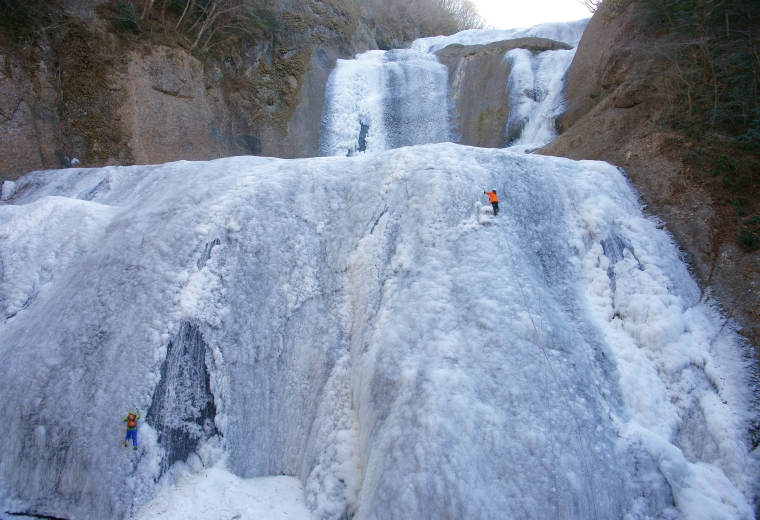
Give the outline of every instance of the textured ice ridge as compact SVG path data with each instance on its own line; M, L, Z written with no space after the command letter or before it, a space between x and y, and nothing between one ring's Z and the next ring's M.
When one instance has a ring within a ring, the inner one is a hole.
M364 155L289 161L251 157L142 166L33 173L17 181L14 194L0 208L0 301L5 314L0 329L0 414L0 495L5 510L69 518L117 518L135 514L155 496L162 501L145 507L145 518L210 482L219 487L219 501L235 495L254 502L264 488L237 479L291 474L302 482L313 519L504 518L752 518L759 471L749 432L756 419L738 336L701 295L668 235L643 215L634 193L619 170L601 162L581 162L441 143ZM142 409L138 452L122 448L125 409ZM496 188L503 211L494 219L482 191ZM165 494L179 477L183 495ZM225 500L223 513L239 514Z
M546 38L565 43L574 47L577 46L590 19L590 18L567 22L549 22L527 28L507 29L489 29L481 30L475 29L463 31L449 36L436 36L417 39L411 44L411 49L420 52L432 53L453 44L472 45L482 45L499 41L529 37Z

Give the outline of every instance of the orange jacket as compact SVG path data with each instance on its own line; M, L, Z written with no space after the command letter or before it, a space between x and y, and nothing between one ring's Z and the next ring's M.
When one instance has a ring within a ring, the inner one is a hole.
M484 192L485 195L486 193L489 197L490 202L492 203L496 202L497 204L499 201L498 197L496 193L497 192Z

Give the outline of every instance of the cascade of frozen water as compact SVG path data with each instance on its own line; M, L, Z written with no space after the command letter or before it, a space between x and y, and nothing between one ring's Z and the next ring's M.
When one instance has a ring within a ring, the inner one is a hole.
M536 56L527 49L514 49L505 54L505 60L511 67L507 88L509 95L510 110L507 125L508 144L512 151L530 151L546 144L556 136L555 122L564 110L564 92L566 75L575 53L575 49L567 50L545 51Z
M352 155L357 152L374 152L410 145L450 141L447 70L432 53L454 43L470 45L527 37L544 37L576 46L589 20L585 19L573 22L544 24L525 29L465 31L454 35L417 39L409 50L369 51L359 55L353 60L339 60L329 79L322 134L321 156ZM555 121L564 109L564 80L576 50L545 51L536 56L526 49L514 49L505 55L505 66L512 67L508 84L510 110L507 125L508 142L513 151L531 151L547 143L556 136Z
M2 512L73 518L248 518L239 511L278 497L293 506L276 519L311 516L312 520L420 518L631 518L752 518L760 455L749 433L757 418L738 335L702 296L668 235L643 215L635 193L618 169L604 163L528 155L442 143L390 149L448 139L447 73L433 56L411 50L369 52L339 63L329 82L323 152L336 157L290 161L253 157L135 167L37 172L3 187L0 217L0 418L0 495ZM549 51L536 56L519 49L507 54L514 149L528 150L553 137L553 122L562 108L562 80L574 51ZM122 409L147 409L137 453L121 448ZM483 206L481 185L496 188L505 201L498 220ZM299 479L268 481L247 478L290 475Z
M328 82L321 150L323 156L350 155L361 151L374 152L411 145L449 141L448 80L447 69L431 55L403 49L388 51L371 51L358 55L355 60L339 60Z
M302 480L312 519L500 518L751 518L759 467L748 430L756 418L737 335L701 296L670 238L644 215L624 175L610 165L440 143L345 157L290 161L250 157L149 166L39 172L20 179L9 201L0 205L0 360L4 382L0 391L0 498L5 511L69 518L121 518L152 500L204 500L199 508L183 505L173 518L235 518L235 500L251 504L262 488L246 478L288 474ZM122 448L124 409L150 410L139 428L139 451ZM498 221L483 207L481 186L495 187L505 200ZM167 518L160 503L147 507L144 518ZM180 474L176 497L169 484Z

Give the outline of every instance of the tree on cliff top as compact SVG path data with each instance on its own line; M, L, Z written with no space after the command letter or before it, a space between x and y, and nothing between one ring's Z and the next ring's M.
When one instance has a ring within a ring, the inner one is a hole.
M361 7L366 21L375 30L375 39L381 48L403 47L405 43L421 37L452 34L463 30L484 28L485 23L478 13L474 3L470 0L357 0L357 4Z
M0 0L0 40L6 40L6 43L15 43L22 42L27 43L33 39L40 28L54 24L56 11L61 9L60 2L45 0Z

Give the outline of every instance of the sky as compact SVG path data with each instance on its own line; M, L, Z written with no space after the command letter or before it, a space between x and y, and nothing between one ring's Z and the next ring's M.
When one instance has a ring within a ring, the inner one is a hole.
M587 17L591 15L587 8L576 0L473 0L476 5L481 16L486 20L487 24L496 28L516 28L527 27L546 22L559 21L569 21Z

